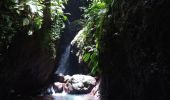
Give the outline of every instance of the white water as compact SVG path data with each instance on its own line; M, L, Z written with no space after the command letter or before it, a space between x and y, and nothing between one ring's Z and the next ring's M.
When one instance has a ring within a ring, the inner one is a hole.
M99 100L99 99L95 97L88 94L84 95L77 95L63 94L56 94L52 96L53 98L53 100Z
M68 45L66 48L66 49L62 55L60 61L59 62L59 66L56 72L56 74L58 74L63 73L61 74L66 75L67 71L69 68L69 61L70 53L71 45Z

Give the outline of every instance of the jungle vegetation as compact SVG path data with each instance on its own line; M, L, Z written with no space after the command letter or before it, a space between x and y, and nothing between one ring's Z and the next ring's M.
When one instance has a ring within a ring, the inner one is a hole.
M102 100L168 100L170 87L170 72L169 68L170 50L169 31L170 16L169 12L170 8L170 2L167 0L125 0L90 0L89 6L80 8L84 12L82 16L83 28L79 31L83 34L79 40L78 45L81 52L83 62L85 62L90 70L90 74L94 76L100 74L101 76L101 88ZM54 61L57 57L58 44L59 39L65 26L64 22L68 20L68 13L64 13L65 5L67 5L68 0L1 0L0 3L0 70L0 80L7 81L6 83L11 83L14 88L13 83L17 82L19 76L23 76L28 73L22 75L16 73L23 70L14 70L25 66L27 70L24 72L29 72L27 78L30 78L32 83L30 87L34 88L38 85L32 86L35 83L42 86L50 80L50 76L53 71ZM32 60L30 60L30 54L37 56ZM27 64L34 67L36 71L26 66ZM27 48L35 47L36 54L33 54L34 50ZM41 66L48 66L49 70L45 69ZM41 62L44 62L48 64L38 64ZM35 60L34 64L30 64L30 63ZM29 63L25 63L27 60ZM35 45L31 45L35 43ZM12 49L17 48L19 49Z

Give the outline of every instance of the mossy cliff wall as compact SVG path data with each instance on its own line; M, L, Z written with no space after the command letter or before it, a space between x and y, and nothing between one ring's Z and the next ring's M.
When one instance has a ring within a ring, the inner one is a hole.
M104 27L106 31L103 34L100 44L102 48L100 50L100 64L102 67L103 72L102 73L102 82L101 86L102 100L168 100L169 96L170 86L170 61L169 63L170 55L170 27L169 29L170 23L170 1L166 0L122 0L118 0L117 5L113 5L110 9L109 15L105 23Z

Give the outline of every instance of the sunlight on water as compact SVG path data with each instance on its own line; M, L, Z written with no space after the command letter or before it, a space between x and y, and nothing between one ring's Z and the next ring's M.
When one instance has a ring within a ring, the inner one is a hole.
M88 94L82 95L73 95L69 94L64 91L61 93L55 93L55 91L52 95L52 97L53 99L51 100L100 100L95 97Z
M61 93L53 93L52 96L64 96L69 95L64 91Z
M56 100L100 100L92 96L88 95L76 95L62 94L55 94L54 96L53 94L53 99Z

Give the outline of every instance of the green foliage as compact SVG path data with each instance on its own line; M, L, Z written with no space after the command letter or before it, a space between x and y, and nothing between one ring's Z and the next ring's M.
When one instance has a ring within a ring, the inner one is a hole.
M89 7L84 10L84 17L86 24L85 22L84 27L86 27L86 31L84 31L85 36L85 40L84 51L83 58L84 62L88 63L91 69L91 74L93 74L93 75L100 72L99 61L99 48L100 50L99 44L100 38L104 30L103 28L104 20L106 19L108 10L109 10L109 6L111 5L113 0L92 0L90 5L89 6ZM92 49L90 50L86 50L86 47L90 47Z
M21 26L24 26L20 24L22 23L21 20L22 18L23 20L23 17L19 18L19 15L14 11L16 10L12 9L16 4L13 2L9 0L3 0L1 1L0 2L0 55L4 53L7 48L8 50L9 45L11 42L12 37L14 36L17 31L21 29ZM26 24L25 22L24 24Z
M98 72L100 72L100 70L98 66L98 50L94 47L96 46L90 47L91 46L87 47L84 48L86 49L84 55L83 54L83 58L84 62L88 63L91 69L91 74L94 75ZM87 48L89 49L88 51Z
M64 15L63 9L65 9L64 5L62 4L67 3L67 0L52 0L51 5L51 7L52 21L53 22L52 27L51 38L54 40L60 38L60 34L63 28L65 28L64 21L68 20L67 19L67 16Z
M89 53L85 53L83 57L84 61L87 62L89 61L91 54Z
M22 31L22 35L23 34L30 37L32 36L42 29L43 21L44 14L43 11L46 6L45 5L45 0L1 0L0 3L0 56L2 51L6 51L10 45L12 39L17 33ZM44 38L49 37L46 45L50 45L53 43L49 41L54 41L57 39L59 39L60 35L61 32L64 27L64 21L67 20L67 16L65 16L63 12L64 6L63 4L68 2L66 1L68 0L51 0L50 7L50 11L52 23L50 31L47 31L46 35L42 35L44 36L48 36ZM46 41L47 40L43 39L42 41Z

